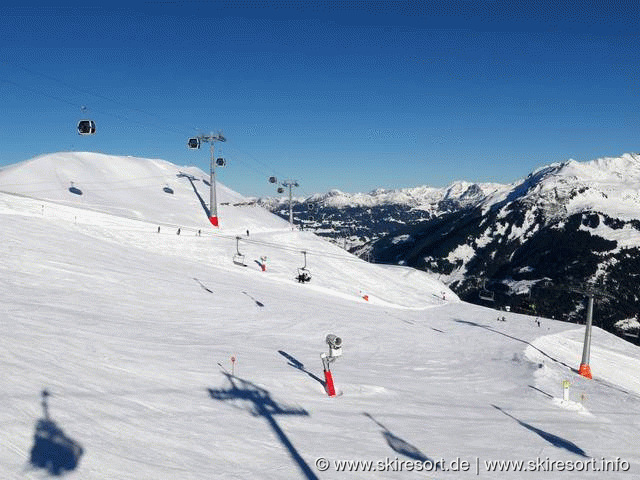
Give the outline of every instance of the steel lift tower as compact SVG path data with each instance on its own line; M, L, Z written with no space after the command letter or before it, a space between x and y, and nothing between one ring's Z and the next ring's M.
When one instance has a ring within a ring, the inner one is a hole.
M210 153L211 157L210 164L210 207L209 219L213 226L219 227L217 208L216 187L216 166L223 167L226 165L225 159L221 157L216 159L215 157L214 146L215 142L226 142L226 138L221 133L215 134L212 133L208 135L198 135L200 136L190 138L187 143L187 147L191 149L199 149L202 142L210 144Z

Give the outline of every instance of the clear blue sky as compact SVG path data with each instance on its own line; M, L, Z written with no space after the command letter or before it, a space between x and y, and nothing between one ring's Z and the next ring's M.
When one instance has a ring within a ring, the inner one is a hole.
M299 196L336 188L348 192L422 185L443 186L455 180L511 182L542 165L571 158L582 160L640 150L640 6L636 3L539 1L532 2L451 0L434 2L321 0L151 1L104 6L97 2L10 2L0 5L0 166L56 151L83 150L166 159L180 165L196 165L208 172L208 148L192 152L185 147L188 136L222 130L229 141L221 147L229 165L219 172L219 180L245 195L270 195L276 192L266 177L295 178L300 182ZM93 138L77 136L76 122L84 116L96 120L98 132Z

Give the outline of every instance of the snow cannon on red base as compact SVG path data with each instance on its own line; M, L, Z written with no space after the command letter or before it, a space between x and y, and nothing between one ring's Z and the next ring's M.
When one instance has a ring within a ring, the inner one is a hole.
M327 393L331 397L336 395L332 374L330 368L330 364L336 360L336 358L342 355L342 339L334 334L330 334L326 336L325 342L329 345L329 354L323 353L321 355L325 379L325 385Z

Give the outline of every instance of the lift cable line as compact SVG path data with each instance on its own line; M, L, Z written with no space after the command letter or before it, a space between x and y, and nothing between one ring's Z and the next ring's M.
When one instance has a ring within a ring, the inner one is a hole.
M46 93L44 91L25 86L5 78L0 78L0 83L5 83L21 90L53 100L68 105L78 108L81 107L78 103L59 96ZM101 110L93 109L102 115L114 118L128 125L135 124L144 127L149 127L149 123L141 122L119 114ZM179 132L174 129L160 128L153 126L156 128L164 130L171 133ZM82 135L79 131L80 125L76 125L76 131Z
M141 114L155 121L151 122L136 120L127 115L123 115L99 109L92 109L97 112L124 122L128 125L135 124L144 127L152 126L156 130L160 130L173 134L179 134L183 131L169 125L167 121L155 114L140 108L136 108L120 100L83 88L61 79L44 73L38 72L19 64L3 60L0 64L23 72L51 83L55 83L71 91L103 101L135 114ZM240 154L236 160L245 166L259 177L264 177L266 172L278 173L270 166L259 160L249 153L231 144L231 148L237 150ZM85 108L76 102L60 96L53 95L41 89L25 86L23 82L17 82L4 78L0 78L0 82L22 90L54 100L78 108ZM77 133L84 136L95 134L96 126L95 121L88 119L82 119L77 126ZM248 161L243 161L242 156ZM249 162L255 164L250 166Z
M228 141L226 148L236 151L239 154L233 157L235 162L236 160L243 164L250 170L257 174L261 178L271 175L281 176L279 172L275 171L274 168L259 160L254 156L245 150L237 147L233 141ZM251 165L247 162L250 161L256 165ZM249 161L244 161L245 158Z
M4 64L23 71L34 76L48 81L57 83L66 88L86 96L90 96L99 100L103 100L116 106L124 108L130 112L143 114L160 122L152 127L175 134L181 134L181 131L175 128L166 127L166 122L156 115L141 109L132 107L126 103L104 95L73 85L53 76L41 73L17 64L4 61ZM69 100L43 92L3 78L2 81L15 87L71 105L78 107L77 102L73 102ZM146 127L151 125L147 122L143 122L137 121L122 115L100 111L102 113L122 121L133 123Z

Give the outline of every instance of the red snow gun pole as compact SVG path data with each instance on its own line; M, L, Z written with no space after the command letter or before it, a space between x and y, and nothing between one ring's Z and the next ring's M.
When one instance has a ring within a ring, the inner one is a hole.
M332 373L330 369L327 355L324 352L321 356L323 361L323 365L325 381L325 388L328 396L332 397L336 395L335 388L333 380Z
M329 354L323 353L321 355L325 379L325 386L328 396L332 397L336 395L336 393L331 370L330 369L330 364L338 357L342 355L342 339L334 334L328 334L325 340L329 347Z

